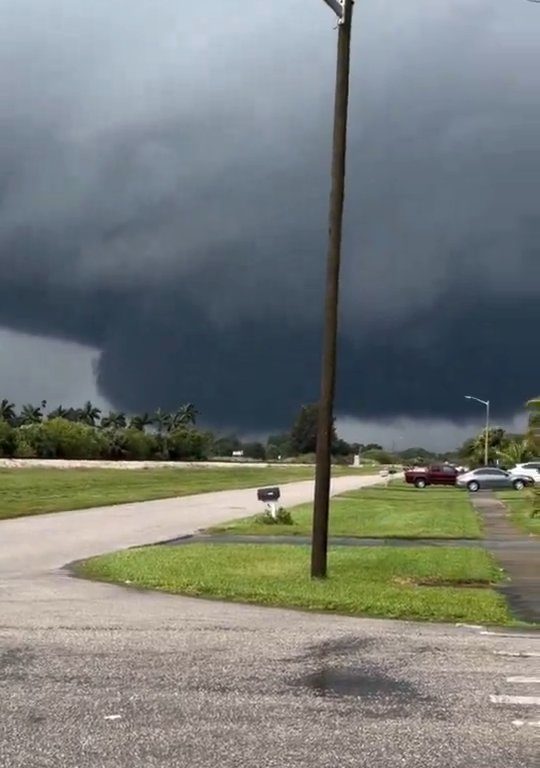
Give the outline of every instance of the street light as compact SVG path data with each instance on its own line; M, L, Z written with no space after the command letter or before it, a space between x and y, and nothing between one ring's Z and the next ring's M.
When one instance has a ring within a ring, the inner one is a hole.
M327 569L328 525L331 463L331 446L335 384L339 289L343 211L345 186L347 127L349 88L351 27L354 0L323 0L338 17L338 36L334 115L328 250L327 255L324 326L321 367L321 385L318 414L315 487L313 517L311 576L321 578L326 577Z
M490 408L490 401L483 400L474 396L466 395L464 399L472 400L476 401L482 404L486 407L486 417L485 440L485 451L484 449L485 466L488 466L489 448L489 430Z

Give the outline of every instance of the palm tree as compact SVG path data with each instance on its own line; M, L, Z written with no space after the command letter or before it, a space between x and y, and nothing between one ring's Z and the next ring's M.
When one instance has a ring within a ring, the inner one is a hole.
M460 456L474 467L483 466L484 462L485 442L485 429L476 437L469 440L461 447ZM488 440L489 450L488 454L489 458L489 464L493 463L499 452L503 451L508 441L504 430L500 428L490 428Z
M43 414L40 408L31 404L25 404L22 408L19 417L19 424L24 425L37 424L42 422L43 418Z
M527 406L529 413L529 428L527 438L534 453L540 451L540 397L536 397L528 401Z
M156 425L159 436L163 433L163 431L169 432L171 428L172 424L172 419L171 414L165 412L160 408L158 408L152 417L152 422Z
M152 417L146 412L145 413L133 416L130 420L129 426L133 429L144 432L146 427L153 423Z
M127 423L125 414L121 412L110 411L107 415L102 418L101 423L101 427L105 429L110 428L114 429L118 429L125 428Z
M101 415L101 410L93 405L91 401L87 401L83 407L79 411L79 421L90 426L94 427L99 419Z
M173 426L176 427L188 424L195 425L198 414L198 412L193 403L187 403L180 407L173 417Z
M65 418L69 421L77 423L81 421L81 409L77 408L70 407L67 411Z
M533 458L533 453L529 441L525 439L512 441L501 449L497 451L497 455L503 466L510 468L518 464L526 462Z
M58 407L49 412L48 416L48 420L56 419L58 418L67 419L69 415L69 410L64 408L61 404Z
M16 419L15 404L11 402L4 398L0 403L0 421L4 421L11 425L13 425Z

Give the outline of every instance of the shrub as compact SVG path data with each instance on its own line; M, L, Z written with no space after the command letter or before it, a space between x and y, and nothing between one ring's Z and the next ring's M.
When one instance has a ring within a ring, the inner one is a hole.
M535 487L532 492L531 499L531 511L530 516L533 518L540 517L540 487Z
M251 459L264 461L266 458L266 451L264 446L259 442L251 442L243 445L244 457Z
M16 430L16 445L15 454L18 458L65 459L90 459L99 458L102 451L103 439L100 433L90 426L70 421L63 418L55 418L40 424L23 425Z
M267 525L275 525L279 524L284 525L293 525L294 521L289 511L283 508L279 508L276 513L276 517L273 517L270 510L266 510L263 514L258 517L258 522Z
M98 459L102 454L104 443L103 436L91 426L66 420L62 418L54 418L38 426L34 438L34 445L37 455L41 458L80 459Z
M35 458L36 456L34 449L30 443L26 440L24 434L18 430L16 434L15 450L14 453L15 458L26 459Z
M2 419L0 419L0 457L11 457L15 454L16 448L16 433L12 426Z
M392 465L395 461L395 457L391 454L384 450L374 449L364 451L361 455L361 459L364 460L368 459L382 465Z
M316 453L307 453L309 454L304 454L297 456L289 457L285 459L283 463L294 464L315 464L316 458Z
M123 460L127 459L128 451L128 442L125 435L126 430L122 429L109 428L102 431L104 442L101 456L105 459L114 460Z
M170 433L165 440L165 446L168 456L171 461L190 461L205 460L208 456L209 451L211 444L210 435L191 428L179 428Z
M134 460L203 460L207 458L213 439L212 435L190 427L181 427L168 434L159 435L149 434L133 427L100 429L87 424L58 417L39 423L24 425L14 428L0 419L0 456L13 456L17 458L62 459L70 460L83 459Z
M38 454L37 445L39 445L39 434L40 424L34 424L30 425L22 425L16 429L16 437L15 454L16 458L38 458Z
M156 437L133 428L129 428L122 430L123 436L123 447L126 460L138 460L143 461L148 460L154 457L158 451L157 441Z
M332 456L332 462L334 465L345 466L351 465L353 462L353 458L351 455L347 455L343 454L344 455L336 455Z

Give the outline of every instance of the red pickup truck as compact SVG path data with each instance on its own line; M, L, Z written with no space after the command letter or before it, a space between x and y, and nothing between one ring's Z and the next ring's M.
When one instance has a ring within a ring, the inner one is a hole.
M405 471L405 481L410 484L414 484L418 488L424 488L431 485L455 485L458 474L458 471L454 466L446 465L433 465L426 468L416 469L410 469Z

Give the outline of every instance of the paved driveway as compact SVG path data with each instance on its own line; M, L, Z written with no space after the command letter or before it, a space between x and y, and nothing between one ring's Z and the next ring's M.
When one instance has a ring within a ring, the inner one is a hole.
M6 521L0 525L0 766L6 768L117 768L177 766L238 768L366 766L531 768L535 764L539 685L534 682L540 656L536 636L481 635L480 630L309 614L188 599L75 580L59 570L65 562L112 549L164 539L258 509L251 490ZM285 489L284 502L288 506L310 498L312 483L296 483ZM336 491L370 482L367 478L336 478Z
M95 508L89 510L49 514L33 517L25 517L0 522L0 574L15 576L59 568L68 562L119 549L171 539L231 519L261 512L264 506L256 498L256 488L243 490L216 492L176 498ZM286 508L311 500L313 491L313 480L281 485L282 495L280 502ZM335 493L371 485L381 481L378 476L348 476L333 478L331 491Z

